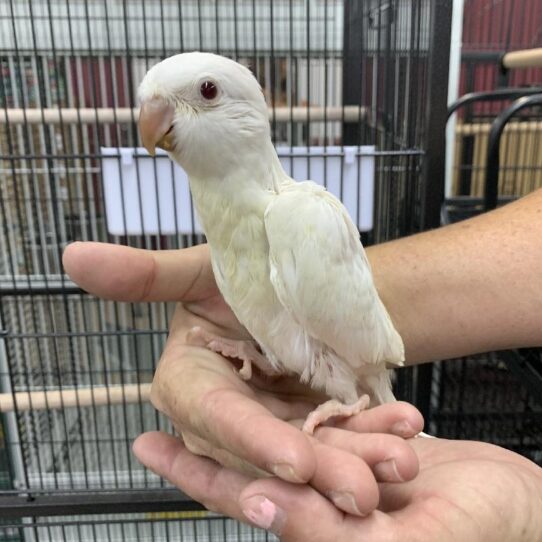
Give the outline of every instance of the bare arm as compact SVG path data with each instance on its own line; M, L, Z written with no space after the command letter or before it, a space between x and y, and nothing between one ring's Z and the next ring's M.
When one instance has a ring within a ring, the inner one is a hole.
M445 359L473 353L517 347L542 345L542 189L498 210L454 225L369 248L367 252L372 265L378 290L405 342L408 363L412 364L439 359Z

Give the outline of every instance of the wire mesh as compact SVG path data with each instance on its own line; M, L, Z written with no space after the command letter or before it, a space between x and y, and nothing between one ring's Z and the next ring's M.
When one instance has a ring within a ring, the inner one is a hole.
M542 368L540 349L528 352L497 352L436 363L433 372L432 412L430 419L429 430L444 438L476 440L493 443L520 453L542 466L542 406L539 396L510 370L511 364L510 356L535 356L533 363Z
M106 205L105 149L114 162L121 187L128 153L140 164L135 93L139 82L150 65L170 54L196 49L224 54L250 66L262 86L270 108L270 121L275 144L300 155L309 178L316 170L316 159L324 161L324 185L338 182L340 196L346 196L345 161L334 174L328 166L332 147L360 162L365 158L361 146L374 146L374 225L362 237L368 244L419 231L427 222L427 143L438 138L444 127L433 122L436 103L445 106L441 80L430 86L432 66L448 66L447 47L434 47L434 37L444 32L435 26L438 12L447 2L424 0L315 1L195 0L126 1L8 0L0 4L0 252L0 385L3 392L77 389L150 382L165 341L172 307L167 304L122 304L95 299L78 290L63 273L60 255L67 244L76 240L104 241L151 249L173 249L203 242L190 205L188 231L174 221L174 233L164 230L159 219L156 233L130 233L126 208L122 208L123 233L111 234ZM171 431L169 423L145 403L116 405L18 411L3 416L0 465L5 466L1 487L13 488L22 496L43 490L60 493L68 490L91 491L163 488L166 484L137 464L130 453L130 442L143 431L158 428ZM272 539L223 518L113 516L97 518L36 518L2 528L4 536L27 540L230 540ZM161 213L157 158L149 179L136 166L137 215L145 226L141 194L150 187L157 217ZM400 396L413 399L415 383L406 372L399 379ZM178 201L174 181L168 189Z
M489 441L520 453L542 465L542 349L520 349L512 351L495 352L437 364L433 370L433 393L431 399L431 426L436 433L446 437ZM483 156L484 185L479 192L487 191L486 178L490 180L489 171L495 172L491 184L495 190L495 204L506 204L520 195L538 188L535 167L523 168L518 163L518 157L525 158L526 154L520 145L520 141L514 141L505 130L500 141L492 136L497 154L489 150L487 136L484 141L491 160ZM483 212L487 199L463 195L448 200L444 205L443 222L448 223L466 219ZM527 180L529 185L518 185L517 178ZM530 107L530 114L539 115L537 108ZM473 168L467 165L463 172L473 173ZM528 100L538 100L540 94L536 93ZM497 120L510 117L504 112ZM477 97L481 99L492 99L491 95ZM528 119L527 124L532 124L532 119ZM527 142L527 149L532 150Z
M30 541L49 542L61 540L71 541L76 540L84 542L98 540L106 542L143 542L159 540L165 540L173 542L220 542L269 542L278 540L275 536L228 519L206 512L192 513L150 513L146 515L134 514L125 517L92 515L76 520L72 517L37 517L23 523L0 523L0 540L14 542Z
M510 352L499 352L440 363L433 369L432 426L436 433L444 437L487 440L514 450L542 465L542 406L540 402L541 368L540 350L521 350ZM505 71L500 68L500 57L508 51L540 47L542 16L540 2L527 0L519 11L511 1L466 0L465 5L460 93L490 91L503 87L529 90L540 85L542 73L538 67ZM485 186L488 140L492 121L510 104L510 100L481 99L459 111L456 130L452 198L446 203L445 222L453 222L474 216L483 211L482 198ZM541 164L538 152L541 134L540 108L532 107L515 116L501 137L497 193L502 204L542 187Z

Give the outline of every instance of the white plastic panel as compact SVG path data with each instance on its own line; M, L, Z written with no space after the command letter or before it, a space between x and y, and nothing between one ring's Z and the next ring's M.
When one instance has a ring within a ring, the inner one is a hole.
M165 151L158 150L155 159L151 158L143 148L102 148L104 193L108 232L113 235L158 235L203 233L193 210L187 176L183 169L171 161ZM373 226L375 159L373 146L333 147L277 147L277 152L285 171L298 181L310 179L322 185L342 200L360 231L370 231Z

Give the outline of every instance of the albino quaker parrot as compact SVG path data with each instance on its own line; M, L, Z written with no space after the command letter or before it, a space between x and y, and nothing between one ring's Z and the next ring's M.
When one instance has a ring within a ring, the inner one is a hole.
M359 233L341 202L313 181L296 182L283 170L271 141L267 107L259 84L248 69L230 59L207 53L191 52L170 57L150 68L139 88L141 107L139 126L143 143L151 155L161 146L187 172L194 203L210 247L212 266L218 287L228 305L256 342L236 341L213 335L199 327L191 331L190 341L225 355L242 359L241 377L250 379L252 362L265 374L298 374L301 381L323 391L333 399L321 405L307 417L303 429L308 433L332 416L354 414L369 406L369 394L373 405L394 401L388 366L402 366L404 361L403 343L375 289L369 264L359 238Z

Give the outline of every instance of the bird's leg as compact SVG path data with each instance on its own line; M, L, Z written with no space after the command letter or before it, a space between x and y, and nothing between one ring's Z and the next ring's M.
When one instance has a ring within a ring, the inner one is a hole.
M250 340L237 340L225 338L211 333L198 326L194 326L187 334L187 343L196 346L202 346L229 358L237 358L243 362L242 368L238 370L239 376L244 380L249 380L252 376L252 364L255 364L263 374L270 375L274 375L275 373L266 357L258 350L254 341Z
M309 414L304 423L302 430L311 435L313 434L315 428L325 422L330 418L335 416L348 417L355 415L368 408L370 401L369 395L362 395L354 404L344 404L335 399L327 401L319 406Z

